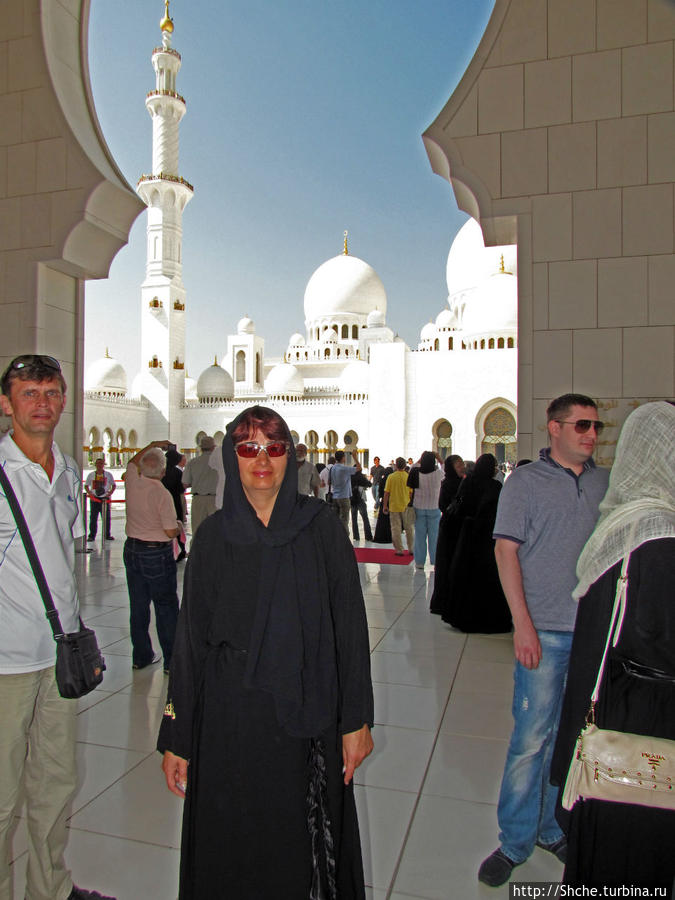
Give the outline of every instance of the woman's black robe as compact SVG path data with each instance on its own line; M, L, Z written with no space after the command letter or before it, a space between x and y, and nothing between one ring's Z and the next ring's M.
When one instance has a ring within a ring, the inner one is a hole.
M203 900L214 897L236 900L306 900L311 895L312 849L308 819L308 795L311 765L317 765L314 739L292 737L279 724L273 694L244 685L244 670L256 609L262 546L227 544L221 515L217 513L203 523L190 555L173 657L168 701L157 747L190 760L183 824L180 900ZM364 897L363 873L353 786L343 786L341 735L372 722L372 694L364 605L353 550L335 514L326 508L311 524L311 538L320 565L322 614L331 618L337 655L338 698L331 726L318 736L325 749L326 817L334 848L338 900ZM325 871L325 843L318 841L321 868ZM310 824L322 832L315 813Z
M596 710L596 723L602 728L675 739L675 538L664 538L644 543L631 553L626 611L618 647L610 650ZM575 885L633 885L645 887L663 886L672 891L675 874L675 811L593 800L577 802L570 813L560 808L557 816L568 835L568 854L564 882ZM566 689L557 741L552 762L551 781L564 787L577 736L585 721L608 630L621 562L603 574L579 602ZM625 660L664 674L666 678L646 677L644 669L637 676L635 666L624 666Z
M444 621L465 633L505 633L512 629L511 614L502 590L494 554L493 532L501 484L493 478L481 478L471 475L462 481L455 503L443 515L437 550L434 589L431 602L431 611L440 614Z

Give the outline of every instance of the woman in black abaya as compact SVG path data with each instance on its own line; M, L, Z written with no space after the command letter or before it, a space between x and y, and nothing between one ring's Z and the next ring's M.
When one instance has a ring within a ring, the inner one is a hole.
M496 470L496 458L491 454L483 454L477 459L473 473L464 478L457 495L457 508L448 525L454 539L446 544L451 553L450 559L446 561L445 578L439 578L437 569L431 610L437 609L444 621L466 633L501 633L510 631L512 626L511 614L502 590L494 554L494 541L492 537L501 485L494 477ZM437 560L440 555L440 537Z
M365 895L352 777L355 769L371 751L373 711L366 618L353 549L335 514L319 500L297 494L297 466L286 464L293 447L287 424L272 410L252 406L230 424L222 447L226 480L223 508L202 524L190 553L172 663L168 699L158 741L169 790L185 799L181 853L180 900L204 900L207 896L240 900L361 900Z
M609 651L595 714L596 725L602 728L675 740L675 488L673 479L674 463L675 406L661 400L638 407L625 422L617 446L607 493L600 506L601 516L580 557L576 571L580 581L573 594L579 601L566 690L551 771L551 782L564 786L577 737L585 721L607 636L622 560L630 553L625 614L618 643ZM670 896L675 877L675 811L648 806L595 800L577 800L570 813L559 809L558 818L569 839L564 881L575 886L633 886L646 889L662 888L662 896Z

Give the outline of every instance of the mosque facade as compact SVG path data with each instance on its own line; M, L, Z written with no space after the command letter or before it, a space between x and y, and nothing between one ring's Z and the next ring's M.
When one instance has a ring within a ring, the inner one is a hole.
M186 292L182 279L182 213L194 189L179 173L179 127L186 105L176 87L182 57L172 46L173 23L167 10L161 26L163 43L151 55L157 83L145 100L153 125L153 173L141 177L136 190L147 206L146 274L140 290L142 332L140 369L130 382L123 366L108 353L91 365L85 375L84 416L85 462L103 451L110 465L125 465L129 455L155 438L167 437L190 455L205 432L221 440L227 425L245 407L257 403L273 407L287 420L295 440L306 443L313 461L323 461L337 449L358 450L360 460L368 465L377 454L385 462L398 455L418 457L424 449L436 449L443 457L455 452L470 460L491 451L501 460L516 459L517 337L517 265L515 245L485 247L480 226L471 218L454 239L447 261L448 301L435 318L422 326L416 349L408 346L387 323L387 291L373 267L349 252L346 232L342 253L318 266L304 292L304 330L291 335L282 358L266 358L264 336L257 334L254 320L244 315L234 333L223 337L221 355L193 381L185 369Z

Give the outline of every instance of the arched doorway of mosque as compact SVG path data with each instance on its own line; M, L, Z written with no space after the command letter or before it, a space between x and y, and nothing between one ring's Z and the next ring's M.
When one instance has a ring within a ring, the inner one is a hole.
M328 430L324 436L325 452L325 458L323 461L325 462L329 456L333 456L338 446L338 434L333 430Z
M355 454L358 448L358 433L351 429L344 434L343 439L344 447L347 454Z
M314 463L318 461L317 453L319 440L317 432L313 430L311 430L306 433L304 442L307 447L308 452L307 455L310 462Z
M441 419L435 423L432 429L432 442L433 450L436 452L444 459L452 453L452 424L446 419Z
M511 411L504 405L498 405L487 412L482 423L481 438L481 453L492 453L496 458L498 463L507 462L515 464L517 457L517 446L515 410Z

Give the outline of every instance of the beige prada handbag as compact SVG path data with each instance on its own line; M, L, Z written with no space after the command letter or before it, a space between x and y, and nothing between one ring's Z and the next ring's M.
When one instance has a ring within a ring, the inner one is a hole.
M628 581L629 553L624 559L617 587L615 601L606 642L585 725L577 739L575 750L566 780L561 805L569 811L580 798L642 805L675 810L675 741L670 740L598 728L593 720L610 640L615 647L618 642L625 611Z

